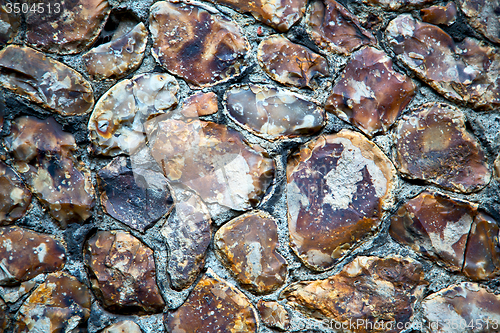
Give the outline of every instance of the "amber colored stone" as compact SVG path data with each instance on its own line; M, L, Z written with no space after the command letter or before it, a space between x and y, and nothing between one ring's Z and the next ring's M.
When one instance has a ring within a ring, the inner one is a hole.
M392 61L385 52L372 47L366 47L354 53L341 78L335 85L331 94L326 103L325 108L328 112L334 113L340 118L356 126L370 137L379 132L385 132L391 126L402 111L412 99L415 94L415 85L411 79L405 75L394 71Z
M12 11L9 14L7 11L8 9L6 5L8 3L5 1L0 2L0 45L10 43L17 34L21 25L21 17Z
M268 214L261 211L254 211L246 214L232 220L221 227L214 236L214 244L217 254L221 260L230 270L238 281L243 287L256 293L268 293L277 289L285 282L287 270L287 262L277 250L278 244L277 222Z
M167 74L152 73L137 75L132 78L121 81L108 90L98 101L90 118L88 127L94 153L110 156L114 156L125 153L130 155L136 151L141 145L145 144L144 123L151 118L168 111L177 104L176 95L179 89L179 85L174 77Z
M144 57L148 33L145 25L141 22L128 31L120 30L120 34L116 33L110 42L101 45L92 49L82 56L87 72L91 75L94 80L113 79L121 78L139 67Z
M81 52L95 41L104 25L111 9L107 0L49 0L44 3L42 14L38 10L26 12L26 22L27 28L26 39L27 43L40 50L47 52L62 54L73 54ZM31 5L40 3L36 0L29 0L27 3Z
M142 331L139 326L134 322L130 320L124 320L109 326L102 331L101 333L142 333Z
M277 329L283 331L287 331L290 326L290 317L286 309L282 305L277 302L273 301L265 301L261 299L257 304L257 308L259 312L262 322L268 327Z
M334 0L314 0L309 6L306 18L307 31L317 46L325 51L347 55L363 45L372 45L377 42L373 35L362 27L358 19L339 3Z
M400 332L395 325L376 328L375 323L383 324L389 322L393 322L405 324L411 321L414 316L414 305L422 299L424 290L427 283L424 279L424 273L421 265L412 259L395 256L391 256L384 258L359 256L347 265L338 273L324 280L298 282L289 286L282 292L281 296L287 299L288 303L306 314L314 313L316 317L332 319L339 323L362 322L362 325L347 326L355 333L374 332Z
M85 248L86 263L90 271L90 278L94 292L105 308L112 312L118 312L140 314L161 312L165 304L156 283L156 275L153 251L139 240L125 231L99 231L87 241Z
M218 102L217 95L212 92L204 93L200 92L190 96L185 100L181 111L182 115L188 118L196 118L200 116L212 115L218 112Z
M325 111L316 104L305 97L289 91L268 86L256 85L237 86L227 91L225 96L226 104L226 108L229 115L237 124L259 136L270 140L294 137L302 135L310 135L319 132L324 125L325 121Z
M247 210L257 205L273 178L274 172L274 161L264 153L262 148L256 145L248 145L241 134L223 125L197 120L187 122L160 117L155 118L147 127L148 138L153 156L170 182L183 185L197 192L204 201L209 204L216 204L238 210Z
M26 187L21 179L14 170L0 161L0 225L7 225L24 216L31 202L31 192Z
M289 158L287 169L287 182L288 223L290 235L290 245L299 258L310 268L316 270L325 270L330 268L352 248L378 228L381 220L392 201L392 191L396 177L396 172L391 162L373 142L369 141L361 134L343 129L339 134L323 136L303 146Z
M10 136L6 137L5 143L15 160L14 166L25 180L28 186L55 219L64 227L69 223L83 221L91 216L94 203L94 191L89 170L85 168L81 162L76 161L73 155L77 148L73 135L62 130L62 126L52 118L41 120L28 116L19 118L13 121Z
M286 85L295 86L301 88L309 87L313 88L317 86L316 82L312 80L319 76L327 76L329 72L328 62L325 58L306 47L292 42L285 37L280 35L272 35L262 41L258 46L257 57L260 65L269 76L274 80Z
M183 78L195 88L212 85L229 80L242 72L244 64L244 58L247 52L249 45L238 25L215 10L180 2L166 1L159 1L152 6L150 12L150 29L153 39L152 53L158 63L170 72Z
M457 14L457 8L454 2L450 1L445 6L441 6L437 5L422 9L421 11L422 21L435 25L442 24L449 26L456 22Z
M63 268L65 260L65 250L63 246L51 237L46 235L21 228L12 226L13 227L0 227L0 285L13 284L28 280L42 273L54 272Z
M393 11L400 10L407 10L421 7L429 3L433 2L433 0L363 0L363 3L368 4L374 6L378 6L384 9Z
M418 107L410 114L401 118L396 131L396 146L397 150L396 163L399 171L409 178L414 179L420 179L452 191L467 193L479 190L488 184L491 177L491 173L486 163L485 155L477 139L466 130L465 116L459 109L447 104L434 102L424 104Z
M500 44L500 0L457 0L470 25L480 32L487 38L493 42Z
M88 288L74 277L62 272L58 272L49 275L43 284L38 286L22 305L17 314L14 330L13 331L17 333L28 333L49 332L54 333L75 332L79 329L86 327L86 322L90 315L91 297Z
M94 99L91 85L77 72L71 68L39 52L27 47L10 45L0 51L0 85L33 102L40 104L44 107L62 115L81 115L90 112L94 104Z
M174 311L169 311L165 316L165 324L168 332L175 333L198 332L202 327L204 332L239 333L246 333L257 332L257 315L255 310L246 296L241 292L224 280L218 277L213 270L209 268L206 273L196 285L183 305Z

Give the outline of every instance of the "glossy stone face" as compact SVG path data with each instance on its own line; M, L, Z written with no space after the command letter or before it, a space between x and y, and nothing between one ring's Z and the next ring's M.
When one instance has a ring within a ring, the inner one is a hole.
M119 322L109 326L102 331L102 333L142 333L142 331L139 326L134 322L130 320L126 320Z
M218 112L218 102L217 95L212 92L204 93L200 92L190 96L185 100L181 111L182 115L188 118L196 118L200 116L212 115Z
M415 94L415 85L409 77L394 71L392 61L384 52L372 47L366 47L354 53L341 78L333 88L332 93L326 102L325 109L335 114L342 119L356 126L370 137L379 132L385 132L393 123Z
M4 163L0 161L0 225L7 225L24 216L31 202L31 193L27 188L21 179L15 171Z
M122 77L139 67L142 61L146 47L148 33L145 25L141 22L131 29L122 29L114 35L111 41L92 49L82 56L87 71L94 80L113 79Z
M421 11L422 21L436 25L441 24L449 26L456 22L457 14L457 8L454 2L450 1L445 6L441 6L437 5L422 9Z
M325 113L323 109L303 96L293 93L289 91L268 86L247 85L239 87L237 86L226 92L226 108L229 115L237 124L259 136L270 140L305 135L313 134L321 130L325 121Z
M65 250L61 244L49 236L18 227L0 227L0 264L2 268L0 275L0 285L13 284L28 280L42 273L50 273L62 269L65 261Z
M178 103L176 95L179 88L176 80L172 75L152 73L135 76L131 79L123 80L115 85L100 98L90 118L88 127L94 153L110 156L114 156L125 153L130 155L136 151L140 146L145 144L144 124L148 119L168 111Z
M290 326L290 318L288 313L286 309L282 305L277 302L273 301L264 301L261 299L257 304L257 308L262 321L266 326L277 329L283 331L287 331Z
M487 38L493 42L500 44L500 23L499 16L500 0L459 0L458 2L470 25L485 36Z
M434 0L377 0L363 0L363 3L368 4L374 6L378 6L384 9L389 10L406 10L414 8L418 8L423 6L428 3L430 3Z
M374 143L370 142L361 134L343 129L339 134L322 136L304 146L289 158L287 168L287 187L288 221L290 236L290 245L305 265L314 270L324 270L330 268L354 246L377 229L381 219L392 200L392 191L396 175L391 162Z
M93 43L97 38L106 21L110 11L110 7L107 0L48 0L45 4L44 13L29 11L26 14L26 22L27 28L26 41L34 47L43 51L61 54L70 54L79 53ZM30 4L38 2L30 0ZM50 10L47 8L50 3Z
M130 313L139 314L161 312L165 304L156 285L156 275L153 251L136 238L128 233L121 231L99 231L90 238L85 247L85 253L86 263L89 268L90 278L95 295L106 309L112 312Z
M257 57L260 65L269 76L274 80L283 84L303 88L308 87L313 88L317 87L317 83L313 79L319 76L327 76L329 73L329 67L326 59L308 48L292 42L282 35L273 35L263 40L258 46Z
M71 68L39 52L27 47L14 45L10 45L0 51L0 85L33 102L37 103L50 110L63 115L81 115L90 112L94 104L94 99L91 85L77 72Z
M334 0L314 0L309 6L306 18L307 31L317 46L325 51L347 55L362 46L375 44L376 40L371 33L366 30L360 25L359 20L344 7Z
M280 253L277 252L278 242L278 237L276 221L269 215L261 211L256 211L244 215L232 220L221 227L217 232L214 238L214 245L221 260L231 271L241 286L256 293L268 293L278 288L285 282L287 270L287 263Z
M396 130L396 146L397 150L396 163L400 172L410 179L420 179L452 191L468 193L479 190L489 183L491 176L484 153L476 138L466 131L465 116L461 111L450 105L436 102L422 105L417 108L410 114L403 117L400 121Z
M424 290L427 283L424 279L424 273L420 264L412 259L392 256L386 258L370 257L361 256L356 258L338 273L324 280L298 282L291 285L282 292L281 297L286 298L289 304L307 315L313 312L315 317L328 318L343 323L355 322L359 320L371 323L383 321L391 321L406 323L412 319L414 305L422 299ZM394 327L390 329L374 330L367 329L365 325L355 326L352 332L400 332Z
M244 58L249 46L239 27L232 21L214 10L179 2L160 1L151 6L150 17L150 29L153 40L153 46L151 52L159 64L172 73L183 78L194 87L207 86L226 81L240 74L244 65Z
M174 311L168 312L165 316L165 325L168 332L174 333L195 332L202 328L207 332L236 333L246 333L257 332L257 315L255 310L246 296L238 290L219 277L209 268L206 273L194 288L187 299L184 304Z
M17 34L21 25L21 17L12 12L12 10L9 14L8 10L11 11L6 7L7 2L3 2L0 5L0 45L12 42L13 39Z
M159 117L148 123L148 137L153 157L162 168L165 175L170 181L176 184L181 184L197 192L206 203L214 203L240 211L247 210L258 203L272 180L274 173L274 162L264 154L262 148L256 145L250 146L246 144L241 134L223 125L195 120L188 122Z

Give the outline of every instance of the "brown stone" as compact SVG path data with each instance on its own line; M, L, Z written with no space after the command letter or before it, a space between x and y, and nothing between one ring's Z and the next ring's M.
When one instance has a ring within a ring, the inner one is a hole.
M292 42L285 37L280 35L272 35L263 40L258 46L257 57L260 65L269 76L274 80L286 85L302 88L308 87L313 88L317 87L317 83L313 79L320 76L327 76L329 73L329 67L326 59L308 48Z
M495 173L495 177L496 175L497 180L500 179L500 154L499 154L494 163Z
M235 277L238 282L245 288L259 294L272 292L278 288L285 282L287 271L287 262L277 250L278 244L277 222L268 214L262 211L254 211L241 216L232 220L221 227L214 236L214 244L217 254L223 263L228 267Z
M37 285L37 281L36 283L37 278L23 282L19 284L8 286L4 286L0 287L0 298L7 303L15 303L25 295L31 292L31 290Z
M417 21L409 15L404 14L391 21L386 30L388 40L398 58L421 78L445 97L455 102L466 103L479 110L490 110L500 107L500 82L498 78L500 74L500 51L475 39L467 37L462 42L455 44L453 38L437 26Z
M183 78L194 88L213 85L230 79L242 73L245 58L249 45L238 26L232 21L213 9L208 9L204 7L170 1L158 1L151 7L150 16L150 29L153 39L153 46L151 52L159 64L172 73Z
M0 225L7 225L24 216L31 202L31 192L26 187L22 180L14 170L2 162L0 160Z
M261 299L257 304L257 308L259 312L262 322L268 327L277 329L283 331L287 331L290 326L290 317L286 309L282 305L277 302L273 301L265 301Z
M102 331L102 333L142 333L142 331L139 326L134 322L130 320L124 320L109 326Z
M420 264L412 259L393 256L383 258L362 256L356 258L338 273L324 280L298 282L291 285L282 292L282 297L286 298L289 303L300 311L315 317L332 319L341 323L357 322L362 321L362 325L352 327L348 326L354 332L400 332L393 323L409 323L413 317L415 304L422 299L424 290L427 283L424 279L424 273ZM393 326L385 326L385 324L390 325L391 321Z
M457 0L470 25L477 30L487 38L493 42L500 44L500 15L499 11L500 5L500 0Z
M215 204L237 210L247 210L257 205L273 178L274 172L274 162L264 153L262 148L256 145L251 146L246 143L242 135L228 127L211 122L193 120L188 123L168 118L158 117L147 125L148 137L153 157L162 168L166 177L174 184L181 184L197 192L204 201L209 204Z
M181 111L182 115L188 118L196 118L200 116L212 115L218 112L218 102L217 95L212 92L204 93L200 92L190 96L185 100Z
M363 0L363 3L371 5L380 7L386 10L396 11L399 10L407 10L422 7L427 4L433 2L433 0L377 0Z
M4 332L8 324L8 313L7 308L5 303L1 298L0 300L0 332Z
M314 270L325 270L330 268L351 249L378 228L381 220L392 201L392 191L396 177L396 172L391 162L376 145L358 133L343 129L339 134L323 136L305 145L288 159L287 180L288 223L290 234L290 245L305 265Z
M0 227L0 285L13 284L28 280L42 273L54 272L63 268L65 261L65 249L61 244L49 236L21 228L12 226L13 227Z
M16 318L15 326L13 331L17 333L26 332L34 333L43 332L59 333L68 332L77 332L78 329L84 329L90 314L91 296L88 288L74 277L62 272L58 272L49 275L43 284L38 286L20 308Z
M434 102L421 105L410 114L405 116L400 120L396 132L396 144L397 150L396 163L399 170L404 176L413 179L420 179L452 191L467 193L479 190L488 184L491 177L491 173L486 162L484 153L476 138L466 131L465 116L459 109L447 104Z
M6 137L5 141L7 148L15 159L15 167L24 179L31 190L48 210L51 215L65 228L68 223L84 221L91 216L94 203L94 190L92 184L90 172L72 156L77 149L74 136L63 131L61 126L52 118L41 120L29 116L19 118L13 121L10 136Z
M141 146L145 144L144 123L151 118L168 111L177 104L176 95L179 89L178 83L174 77L168 74L153 73L137 75L132 78L121 81L108 90L99 100L90 118L88 127L94 153L110 156L115 156L121 154L132 154Z
M324 125L325 121L325 110L305 97L289 91L268 86L257 85L253 85L238 86L234 87L225 93L226 107L229 116L239 125L257 135L270 140L295 137L302 135L310 135L319 132Z
M10 45L0 51L0 85L33 102L37 103L50 110L63 115L81 115L90 112L94 104L94 99L91 85L77 72L71 68L39 52L27 47L14 45Z
M340 118L356 126L370 137L379 132L385 132L391 126L402 111L408 104L415 94L415 85L411 79L405 75L394 71L392 61L387 54L372 47L366 47L354 53L341 78L333 88L332 93L326 102L325 109L329 112L335 113Z
M112 312L118 312L140 314L161 312L165 304L156 283L156 275L153 251L139 240L127 232L119 231L99 231L88 240L85 249L86 263L90 271L90 278L94 292L105 308Z
M121 30L114 34L111 41L92 49L82 56L87 72L91 75L94 80L115 79L122 77L137 69L140 65L144 57L148 33L145 25L141 22L131 29Z
M106 21L110 11L110 7L107 0L49 0L44 3L44 9L43 13L30 11L26 12L26 20L27 30L26 39L27 43L40 50L47 52L62 54L72 54L79 53L93 43L97 38ZM40 3L35 0L29 0L27 3L31 5Z
M376 43L376 40L371 33L364 29L360 24L359 20L344 7L334 0L314 0L309 6L306 18L307 31L317 46L325 51L347 55L364 45L372 45Z
M3 1L0 5L0 45L10 43L14 38L17 34L21 25L21 16L14 13L11 6L7 7L8 2ZM13 6L13 3L10 4Z
M449 26L456 22L457 14L457 8L454 2L450 1L444 6L435 5L421 10L422 21L432 24L436 25L441 24Z
M246 333L257 332L257 315L255 310L246 296L241 292L224 280L220 278L209 268L206 273L194 288L183 305L174 311L169 311L165 316L165 324L168 332L174 333L197 332L202 328L206 332L235 333Z

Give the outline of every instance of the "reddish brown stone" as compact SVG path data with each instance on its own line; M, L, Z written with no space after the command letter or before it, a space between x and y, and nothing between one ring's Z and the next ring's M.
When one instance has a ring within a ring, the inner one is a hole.
M172 73L183 78L195 88L202 86L207 86L226 81L240 74L243 69L245 56L249 46L239 27L232 21L214 10L181 2L165 1L158 1L151 7L150 16L150 29L153 39L152 53L159 64Z
M258 46L257 57L260 65L269 76L274 80L286 85L295 86L301 88L309 87L312 88L317 87L317 83L313 79L319 76L326 76L329 72L328 62L324 57L301 45L293 43L283 36L279 35L272 35L262 41Z
M359 128L370 137L379 132L384 132L391 126L402 111L408 104L415 94L415 85L410 78L393 70L392 60L383 52L371 47L367 47L354 53L341 78L334 87L332 93L326 102L325 109L330 112L334 113L342 119L351 123Z
M282 305L277 302L273 301L264 301L261 299L257 304L257 308L259 312L262 322L268 327L277 329L283 331L287 331L290 326L290 318L288 313L286 309Z
M94 99L91 85L77 72L71 68L30 48L16 45L10 45L0 51L0 85L33 102L40 104L44 107L62 115L81 115L90 112L94 104Z
M424 279L424 273L420 264L412 259L393 256L383 258L362 256L356 258L338 273L324 280L298 282L291 285L282 292L282 296L288 300L289 304L308 315L312 313L315 317L332 319L339 323L362 322L363 325L347 326L354 332L400 332L393 323L409 323L413 318L415 304L422 299L424 290L427 283ZM384 326L391 322L393 326Z
M286 261L277 250L278 244L278 237L276 221L268 214L261 211L255 211L241 216L223 225L217 232L214 238L214 245L218 255L221 260L230 270L238 281L243 287L256 293L268 293L273 291L280 287L285 281L287 272L287 265Z
M200 116L212 115L218 112L218 103L217 96L214 92L204 93L200 92L190 96L185 100L181 111L182 115L188 118L196 118Z
M376 145L357 132L343 130L335 135L322 136L304 146L296 153L289 158L287 169L287 181L288 219L291 247L307 267L316 270L325 270L331 267L353 247L377 229L381 220L392 201L392 191L396 177L395 169L390 161Z
M198 332L202 327L204 332L236 333L246 333L257 332L257 315L255 310L246 296L241 292L220 278L209 268L203 277L194 288L183 305L174 311L168 312L165 316L165 324L168 332L175 333Z
M433 2L433 0L363 0L364 3L374 6L378 6L384 9L393 11L400 10L407 10L421 7L429 3Z
M499 11L500 5L500 0L457 0L470 25L480 32L487 38L493 42L500 43L500 15Z
M0 4L0 45L10 43L14 38L17 34L21 25L21 17L13 12L13 3L11 3L7 6L8 2L4 1Z
M362 28L357 18L344 7L334 0L314 0L309 6L306 18L307 30L313 40L319 47L325 51L347 55L363 45L372 45L376 43L376 40L370 32Z
M7 225L24 216L31 202L31 192L28 190L23 182L14 170L0 161L0 225Z
M421 105L410 114L405 116L400 120L396 132L396 142L397 150L396 163L400 172L410 179L421 179L453 191L467 193L479 190L488 184L491 177L491 173L485 160L485 155L477 139L467 132L465 124L465 115L459 110L451 105L435 102Z
M102 331L101 333L142 333L142 331L139 326L134 322L130 320L124 320L109 326Z
M448 26L453 24L456 20L457 16L457 10L456 6L454 2L450 1L445 6L441 6L437 5L422 9L421 12L422 20L425 22L437 25L439 24L443 24Z

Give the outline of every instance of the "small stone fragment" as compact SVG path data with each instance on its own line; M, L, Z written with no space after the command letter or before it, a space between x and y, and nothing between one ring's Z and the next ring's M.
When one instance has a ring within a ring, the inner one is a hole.
M24 216L31 202L31 192L26 187L21 179L14 170L2 162L0 160L0 225L7 225Z
M225 96L227 111L229 115L237 124L251 132L266 139L274 140L275 139L296 137L302 135L310 135L319 132L324 125L325 121L325 111L313 102L309 100L305 97L283 89L275 88L271 86L259 86L251 84L239 87L237 86L230 89Z
M92 49L82 56L87 72L91 75L94 80L115 79L121 78L139 67L143 59L146 46L148 33L145 25L141 22L134 27L129 31L119 31L123 34L115 34L110 42Z
M89 268L92 287L97 297L106 309L112 312L118 312L140 314L161 312L165 304L161 296L156 283L156 275L153 251L139 240L125 231L99 231L87 241L85 248L86 263Z
M139 326L134 322L130 320L126 320L119 322L109 326L102 331L102 333L142 333L142 331Z
M259 312L261 319L266 326L277 329L283 331L287 331L290 326L290 321L289 314L283 306L277 302L273 301L264 301L261 299L257 304L257 308Z
M153 41L152 53L158 63L170 72L183 78L195 88L217 84L228 80L242 73L245 58L249 45L238 25L215 10L180 2L166 1L158 1L151 7L150 16L150 29Z
M325 58L306 47L292 42L285 37L280 35L272 35L262 41L259 45L257 53L257 57L260 65L269 76L274 80L283 84L303 88L308 87L313 88L318 85L313 79L319 76L327 76L329 72L328 62Z
M368 4L374 6L378 6L386 10L396 11L399 10L408 10L422 7L427 4L433 2L433 0L363 0L363 3Z
M214 245L218 255L221 260L230 270L234 275L237 281L245 288L259 294L272 292L278 288L285 282L287 271L287 262L277 250L278 244L277 222L268 214L261 211L255 211L244 215L234 219L222 226L217 232L214 238Z
M71 68L39 52L27 47L14 45L9 45L0 51L0 85L31 101L62 115L82 115L90 112L94 104L93 90L90 84L77 72Z
M22 305L18 312L14 328L14 332L19 333L24 332L28 333L49 332L54 333L77 332L77 330L86 328L86 322L90 315L91 297L88 288L74 277L62 272L58 272L49 275L45 282L38 286Z
M21 25L21 17L13 12L13 10L9 10L13 7L7 7L7 2L2 1L0 4L0 45L10 43L14 38L17 34Z
M500 180L500 153L499 155L496 159L494 163L495 173L495 177L496 175L497 180Z
M144 123L149 119L168 111L177 104L176 95L179 89L179 85L174 77L167 74L152 73L138 75L130 79L121 81L108 90L99 100L90 118L88 127L94 153L109 156L114 156L125 153L131 156L141 145L145 144Z
M450 1L444 6L435 5L421 10L422 21L432 24L436 25L441 24L449 26L455 23L457 16L457 10L456 6L454 2Z
M8 315L7 308L5 303L1 298L0 300L0 332L2 332L3 333L6 328L8 324Z
M396 172L391 162L373 142L369 141L361 134L344 129L339 134L323 136L305 145L289 158L287 168L287 183L288 223L290 234L290 246L307 267L319 271L329 269L358 243L377 229L392 201L392 191L396 177Z
M291 285L282 292L281 296L287 299L288 303L307 315L312 315L316 317L332 319L340 323L355 323L360 320L364 325L347 326L354 332L401 332L395 325L385 327L384 323L407 323L411 321L414 314L414 305L422 299L424 290L427 283L424 279L424 273L421 265L412 259L393 256L384 258L359 256L347 265L338 273L324 280L298 282Z
M414 179L420 179L452 191L467 193L478 191L489 183L492 174L486 163L485 155L477 139L467 132L465 122L465 116L459 109L447 104L434 102L424 104L418 107L410 114L405 116L400 120L396 132L396 146L397 150L396 163L399 171L409 178Z
M14 284L28 280L40 274L57 271L63 268L65 261L65 251L64 247L50 236L13 226L11 227L0 227L0 285L7 285Z
M500 0L457 0L470 25L477 30L487 38L493 42L500 44Z
M385 52L372 47L366 47L354 53L341 78L333 88L332 93L326 102L325 109L329 112L335 113L340 118L356 126L370 137L379 132L385 132L391 126L402 111L412 99L415 94L416 87L412 80L405 75L394 71L392 61Z
M3 129L4 117L6 113L6 107L4 102L0 99L0 133L1 133Z
M40 50L47 52L62 54L73 54L81 52L95 41L104 25L111 9L107 0L47 0L44 4L42 13L38 10L25 12L27 29L26 39L27 43ZM31 6L39 3L34 0L31 0L27 3Z
M14 303L18 301L22 297L31 291L37 284L36 279L32 279L13 286L4 286L0 287L0 298L4 300L7 303ZM46 277L40 276L41 279Z
M218 103L217 96L214 92L204 93L200 92L190 96L185 100L181 111L182 115L188 118L196 118L200 116L212 115L218 112Z
M372 45L376 43L376 40L371 33L363 28L358 19L339 3L334 0L314 0L309 6L306 18L307 31L317 46L325 51L347 55L364 45Z
M187 299L184 304L174 311L169 311L165 316L165 324L168 332L175 333L196 332L203 328L203 332L240 333L246 333L257 332L257 315L255 310L248 299L244 294L228 283L217 276L210 267L203 277L194 288Z

